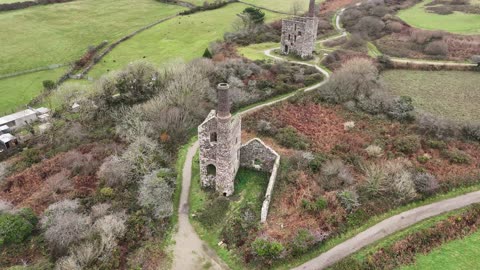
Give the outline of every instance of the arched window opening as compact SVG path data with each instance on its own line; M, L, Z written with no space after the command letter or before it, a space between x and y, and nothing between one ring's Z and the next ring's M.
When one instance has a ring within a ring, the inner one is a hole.
M207 175L210 176L216 176L216 167L212 164L211 164L207 166Z

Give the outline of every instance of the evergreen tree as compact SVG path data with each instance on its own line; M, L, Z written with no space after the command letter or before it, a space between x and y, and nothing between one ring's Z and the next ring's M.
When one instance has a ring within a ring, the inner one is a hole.
M204 53L203 56L205 58L207 58L211 59L212 57L212 55L208 48L206 48Z

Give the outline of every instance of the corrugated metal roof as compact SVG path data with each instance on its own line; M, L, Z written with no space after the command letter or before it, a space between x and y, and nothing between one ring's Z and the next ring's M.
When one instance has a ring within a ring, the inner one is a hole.
M4 125L11 122L21 118L26 117L31 115L35 115L36 113L34 110L28 109L16 113L5 116L0 118L0 125Z
M11 141L16 139L17 138L12 135L8 133L7 133L5 134L0 135L0 141L4 142L2 143L7 143Z

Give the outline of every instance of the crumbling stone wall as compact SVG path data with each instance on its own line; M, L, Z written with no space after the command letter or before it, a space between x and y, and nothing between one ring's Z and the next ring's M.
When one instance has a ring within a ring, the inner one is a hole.
M280 163L280 156L271 148L258 138L254 138L242 146L240 150L240 165L243 167L252 168L260 171L269 172L270 174L269 182L262 206L261 213L261 221L262 223L266 222L268 214L270 202L272 197L273 189L275 185L278 170Z
M261 171L270 173L272 172L275 161L278 156L274 150L267 146L260 140L260 139L256 138L251 140L242 146L240 150L240 165L243 167L255 169Z
M318 18L314 17L294 17L282 20L282 25L281 48L283 54L288 54L292 53L297 55L303 58L308 58L312 56L315 48L315 43L317 36Z

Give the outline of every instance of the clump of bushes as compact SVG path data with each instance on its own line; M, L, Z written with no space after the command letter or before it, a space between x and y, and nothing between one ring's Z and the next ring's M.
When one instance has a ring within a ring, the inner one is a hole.
M422 172L415 174L413 179L415 186L416 191L421 194L430 195L434 193L438 190L439 186L438 179L437 181L436 177L428 173Z
M354 183L355 180L352 175L350 171L341 160L337 159L333 159L335 160L326 161L323 165L321 169L322 174L324 178L320 178L320 183L326 190L339 189L337 188L348 186Z
M11 244L16 244L21 243L31 235L37 223L37 219L35 215L32 210L28 208L25 208L18 211L0 211L0 246Z
M310 200L302 199L302 208L310 212L317 213L327 208L328 204L326 200L324 198L320 197L313 202L308 201Z
M70 246L71 245L85 239L89 234L92 221L88 216L79 212L80 208L79 200L65 200L60 202L50 205L44 213L40 223L43 230L45 231L44 236L47 243L50 248L55 255L64 255Z
M289 246L291 250L292 255L300 255L306 253L311 247L317 243L317 242L314 235L309 231L305 229L300 229L297 233L295 237Z
M346 63L333 74L329 82L318 91L318 98L323 101L338 104L342 104L353 101L356 107L370 114L387 114L390 118L402 121L411 121L413 118L413 110L412 99L408 97L395 97L390 95L384 88L383 84L379 79L379 72L369 59L355 58Z
M354 189L349 189L351 190L346 189L348 190L344 190L337 193L337 197L339 201L342 206L347 212L351 212L353 211L360 206L359 197L357 193Z
M398 159L379 164L372 163L362 167L366 178L366 182L363 187L366 191L368 195L374 197L374 196L390 194L399 202L408 201L415 198L417 194L416 193L413 175L411 171L411 165L408 160Z
M252 244L252 249L254 254L261 260L267 263L271 263L273 259L278 259L281 255L284 250L285 250L284 246L280 243L275 241L271 241L266 239L261 238L257 238Z
M442 151L442 155L444 155L450 162L458 164L469 164L471 161L471 157L465 152L458 149L455 149L451 150L446 150Z
M309 145L308 140L308 139L303 136L304 135L299 134L295 128L291 126L290 126L283 128L279 129L275 137L276 140L283 146L296 149L303 150L307 149Z
M157 171L145 176L140 184L138 199L139 205L152 212L153 217L159 219L168 217L173 214L173 206L172 197L174 188L170 186L174 183L174 174L167 169L162 169L164 170Z
M401 137L395 140L394 142L394 146L396 150L405 154L412 154L417 152L421 147L420 139L418 136L414 135L410 135L410 136Z

